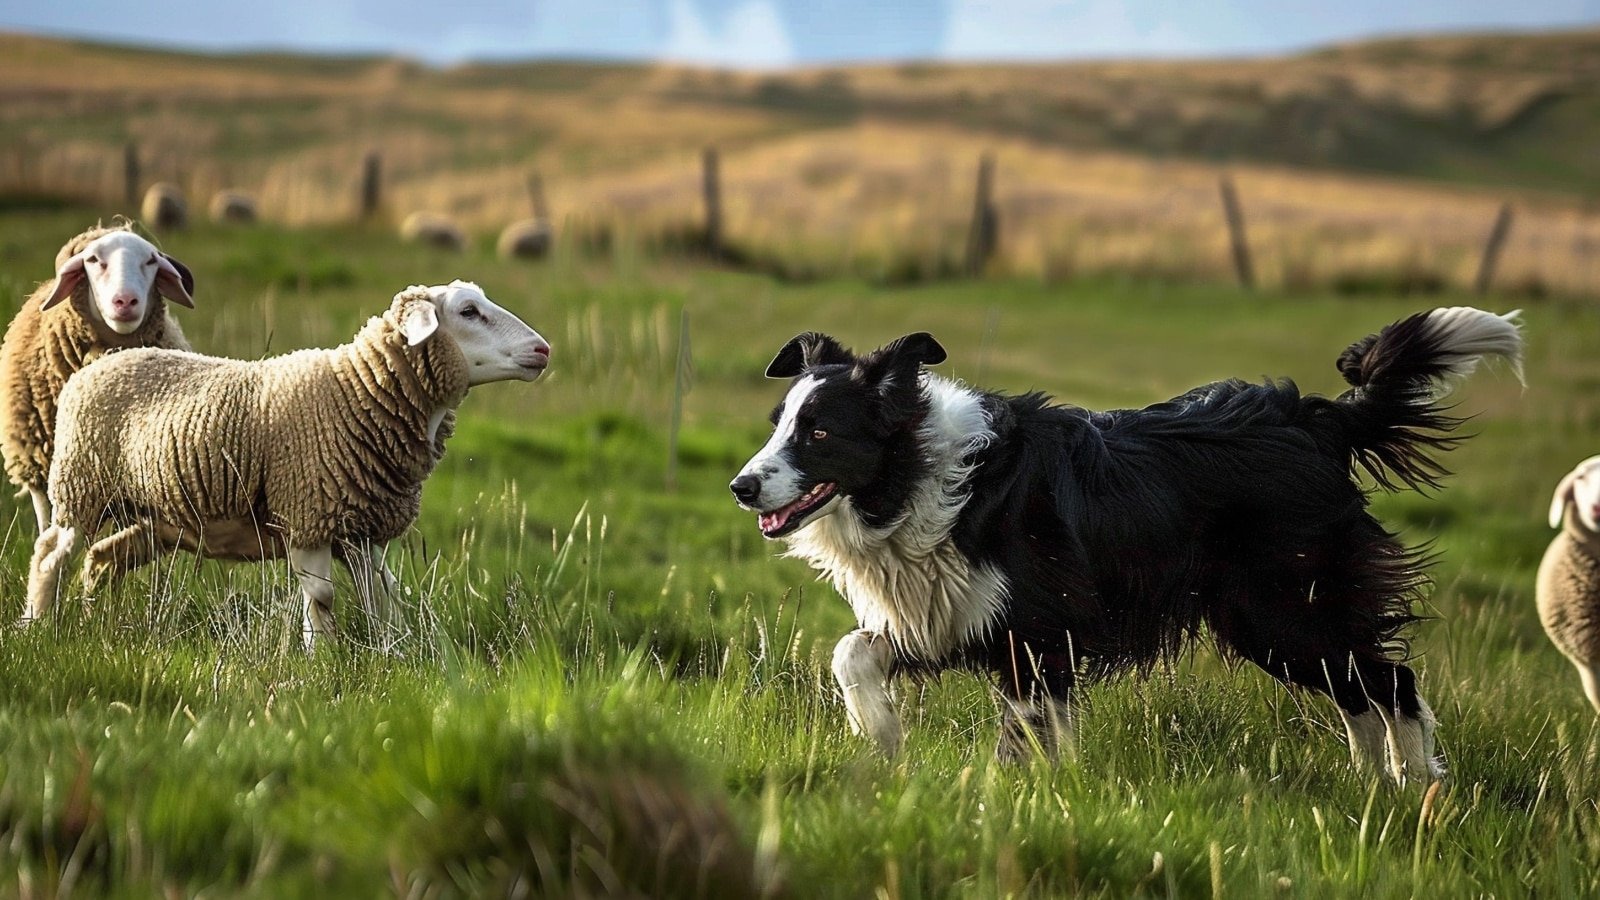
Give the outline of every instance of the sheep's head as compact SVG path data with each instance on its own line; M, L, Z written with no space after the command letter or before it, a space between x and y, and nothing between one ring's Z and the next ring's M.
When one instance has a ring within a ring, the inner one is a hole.
M126 335L136 332L144 323L158 294L181 305L192 308L193 276L182 263L160 251L145 239L130 231L117 229L108 231L93 239L58 265L55 284L41 308L47 310L69 298L81 283L89 283L93 311L114 333Z
M475 283L456 280L447 285L427 287L414 286L396 295L393 313L397 325L411 346L416 346L439 332L449 337L458 347L468 366L469 386L504 380L532 381L540 376L548 365L551 346L542 336L513 314L491 301Z
M1561 480L1554 493L1549 516L1550 526L1554 528L1561 526L1566 506L1572 504L1579 520L1590 532L1600 532L1600 456L1593 456L1580 463Z

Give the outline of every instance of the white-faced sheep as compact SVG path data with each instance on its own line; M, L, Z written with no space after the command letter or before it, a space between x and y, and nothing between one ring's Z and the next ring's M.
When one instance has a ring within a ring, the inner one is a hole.
M46 614L55 598L61 567L78 540L93 537L102 522L113 518L121 529L92 547L84 566L85 585L91 592L105 574L118 575L178 546L210 556L254 560L287 557L301 582L306 647L333 630L331 568L336 546L343 547L363 602L382 623L394 581L382 560L382 545L408 529L418 516L422 484L437 462L436 432L472 386L495 381L536 379L548 365L549 345L536 331L488 299L476 285L458 281L445 286L407 288L348 343L334 349L308 349L265 360L241 361L170 350L132 350L112 354L80 372L62 392L49 486L54 517L34 548L24 621Z
M455 222L445 216L426 212L413 212L403 220L400 230L401 239L408 243L415 243L457 253L464 252L467 243L465 234Z
M1600 456L1587 458L1562 479L1554 493L1550 510L1550 526L1562 529L1546 551L1537 574L1536 599L1541 620L1551 641L1577 668L1586 696L1600 713Z
M497 242L497 255L503 259L539 259L548 255L552 241L552 234L548 223L542 219L530 218L511 223L501 233Z
M8 478L31 495L40 532L49 522L46 482L54 445L55 417L58 397L69 377L110 349L136 347L160 347L188 350L188 343L163 298L193 308L194 278L181 262L165 254L122 224L110 228L94 227L68 240L57 253L55 279L42 285L23 303L0 344L0 452Z
M173 183L159 182L147 189L141 205L141 216L148 226L157 231L179 230L188 227L188 208L182 189Z
M212 195L208 208L209 217L212 221L223 224L252 224L258 219L256 204L252 197L240 191L228 190L220 190Z

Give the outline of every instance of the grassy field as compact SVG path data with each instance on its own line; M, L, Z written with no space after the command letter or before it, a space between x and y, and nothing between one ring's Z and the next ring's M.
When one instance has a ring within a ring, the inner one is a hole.
M1550 299L1527 308L1528 388L1501 371L1481 372L1458 396L1478 435L1449 460L1459 473L1440 497L1378 496L1379 514L1443 556L1415 650L1454 776L1428 803L1354 774L1333 707L1199 650L1172 666L1088 691L1076 756L1058 765L999 766L990 760L999 713L988 685L965 674L900 687L908 747L890 762L849 736L825 661L851 620L844 602L795 561L776 559L724 485L759 442L780 387L759 373L791 333L821 327L860 347L925 328L950 348L945 373L1006 390L1040 388L1087 407L1138 406L1221 376L1293 375L1306 390L1337 391L1334 357L1350 341L1418 308L1417 300L1262 294L1128 277L1048 283L1021 278L891 289L843 279L796 285L649 255L622 241L601 257L564 250L538 267L401 249L381 230L259 228L178 233L162 242L197 274L196 309L181 318L197 349L246 357L341 341L403 285L470 277L552 339L554 368L544 381L474 390L412 534L390 547L405 587L409 633L394 656L372 650L340 580L345 641L309 659L299 652L295 585L283 566L229 566L175 558L85 605L69 596L53 621L0 631L0 894L416 895L559 894L862 896L1586 896L1600 891L1600 730L1569 668L1542 636L1532 607L1532 573L1549 535L1542 521L1553 483L1600 442L1600 327L1590 306ZM8 314L48 271L56 246L93 216L73 210L0 214L0 309ZM21 610L32 516L9 499L0 508L0 594ZM691 369L681 397L673 386L685 324ZM669 487L669 424L681 399L683 425Z
M701 219L699 155L707 145L721 148L727 241L741 258L791 280L847 276L888 283L935 280L961 270L979 155L994 153L1000 236L994 274L1063 280L1124 274L1231 282L1217 180L1225 170L1239 183L1260 282L1285 290L1431 293L1470 286L1498 206L1512 202L1517 216L1498 273L1500 288L1523 295L1600 295L1600 162L1600 31L1374 41L1279 58L1187 62L860 66L777 73L735 73L666 66L535 63L429 68L397 59L194 55L0 34L0 192L120 199L125 143L137 145L145 185L161 179L183 185L197 214L219 187L249 191L268 220L291 225L348 223L355 215L362 157L381 150L386 204L393 221L420 209L450 216L483 240L530 212L527 175L539 172L560 239L596 243L626 235L679 242Z

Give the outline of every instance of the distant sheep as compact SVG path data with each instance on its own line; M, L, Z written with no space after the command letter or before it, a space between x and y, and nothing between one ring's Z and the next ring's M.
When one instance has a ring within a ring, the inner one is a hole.
M165 298L192 309L194 282L188 268L121 224L108 228L95 226L69 239L56 254L54 279L41 285L22 305L0 344L0 452L8 478L31 495L39 529L43 532L50 519L46 483L53 451L58 397L71 375L111 349L134 347L190 348L177 322L169 314Z
M228 224L250 224L256 222L258 217L256 203L252 197L242 192L231 190L216 191L211 198L208 208L209 217L214 222Z
M462 229L452 220L442 215L425 212L414 212L406 217L400 228L400 236L405 242L419 244L457 253L463 252L466 248L466 237Z
M145 193L141 209L141 215L147 226L157 231L181 230L188 226L188 208L182 189L173 183L161 182L151 186Z
M1585 460L1564 477L1555 490L1549 514L1550 526L1562 529L1547 549L1538 570L1536 596L1541 621L1552 642L1576 666L1585 692L1592 705L1600 713L1600 455Z
M173 350L130 350L111 355L75 376L62 393L57 421L58 442L48 481L53 518L35 545L24 621L47 614L55 598L61 567L80 537L91 540L110 515L121 529L91 546L83 571L86 590L178 547L215 557L251 560L287 557L300 580L305 608L304 639L308 649L333 630L331 564L338 557L352 570L363 605L383 624L395 580L383 562L382 546L411 527L419 512L422 485L438 460L437 434L471 386L500 380L535 380L546 368L550 346L536 331L488 299L476 285L459 281L444 286L407 288L348 343L333 349L307 349L264 360L238 361Z
M552 242L552 234L548 223L542 219L532 218L514 222L506 227L501 233L497 242L497 255L503 259L539 259L548 255Z

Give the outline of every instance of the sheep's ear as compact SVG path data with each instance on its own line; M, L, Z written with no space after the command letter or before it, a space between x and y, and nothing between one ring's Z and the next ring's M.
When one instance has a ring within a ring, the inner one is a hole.
M400 329L407 339L409 346L417 346L429 337L437 330L439 323L437 308L434 303L426 301L408 303L401 313Z
M88 251L84 250L70 257L57 269L54 288L41 306L41 310L48 310L69 297L84 278L85 261Z
M848 364L854 362L857 357L831 336L817 332L805 332L790 339L769 364L765 373L768 378L792 378L815 366L831 364Z
M169 300L191 309L195 306L192 295L194 288L194 278L187 266L177 259L166 254L157 252L158 271L155 285L158 292Z
M1585 467L1581 466L1566 474L1557 486L1554 492L1549 512L1549 527L1559 529L1562 525L1566 505L1574 499L1574 493L1575 483Z

